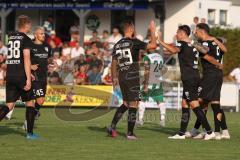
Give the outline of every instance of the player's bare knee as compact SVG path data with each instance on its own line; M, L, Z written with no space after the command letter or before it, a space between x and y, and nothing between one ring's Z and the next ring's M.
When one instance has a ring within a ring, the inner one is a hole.
M40 98L36 100L37 104L40 105L44 105L42 104L46 101L42 98Z

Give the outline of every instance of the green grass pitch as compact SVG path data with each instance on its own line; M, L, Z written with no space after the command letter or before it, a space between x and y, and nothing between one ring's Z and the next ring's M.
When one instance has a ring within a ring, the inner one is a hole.
M22 123L24 119L25 109L21 108L17 108L14 112L13 119L9 121L3 120L0 124L0 159L3 160L126 160L200 160L235 160L240 159L240 113L226 113L228 125L231 135L231 140L227 140L215 141L217 140L206 141L189 139L185 140L169 140L167 137L177 132L179 127L180 112L174 111L168 111L166 127L162 128L158 126L159 110L147 110L146 115L146 123L141 127L136 127L136 133L139 138L137 141L129 141L125 139L124 135L126 131L126 115L118 126L119 136L115 139L106 136L104 127L109 124L113 115L115 110L98 118L84 122L69 122L58 119L55 114L54 109L46 108L41 110L42 115L37 122L35 131L41 136L40 139L33 141L25 139L25 131L21 130ZM74 109L73 113L85 112L90 109ZM212 111L208 112L208 118L213 127ZM192 116L189 128L192 128L195 118L192 112Z

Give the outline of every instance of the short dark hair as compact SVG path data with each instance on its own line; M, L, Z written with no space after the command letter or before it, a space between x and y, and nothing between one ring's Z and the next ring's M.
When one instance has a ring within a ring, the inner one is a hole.
M196 27L200 29L205 31L205 32L209 34L210 32L210 27L205 23L199 23L199 25L198 23Z
M187 25L182 25L178 27L178 29L184 31L189 37L191 33L191 30L189 26Z
M123 27L123 31L125 31L128 27L133 26L134 26L133 22L131 20L128 20L124 21Z

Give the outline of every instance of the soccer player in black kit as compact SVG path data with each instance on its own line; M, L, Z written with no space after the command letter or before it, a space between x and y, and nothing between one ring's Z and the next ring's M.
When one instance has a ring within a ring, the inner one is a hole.
M167 44L162 40L160 35L158 39L160 44L165 48L170 51L170 53L174 54L178 53L179 65L180 63L181 78L183 85L182 109L182 117L181 122L180 129L179 133L168 138L173 139L185 139L185 134L187 127L190 115L190 111L187 104L189 104L192 109L197 117L205 128L206 128L207 134L204 139L207 140L214 138L214 134L212 131L205 114L202 110L198 101L198 89L200 82L200 76L198 68L198 60L199 52L203 53L205 59L218 66L221 67L221 64L217 62L214 58L206 54L209 50L198 43L196 43L189 38L190 32L191 32L189 26L183 25L178 27L176 38L177 38L177 42L176 46L174 46Z
M200 103L201 101L203 107L205 107L205 111L207 111L207 107L210 102L213 112L214 116L215 134L215 138L216 140L225 139L230 139L230 134L229 134L226 122L226 118L223 109L221 109L220 102L221 87L223 82L223 74L222 70L213 65L207 61L205 59L201 58L201 62L203 70L203 77L201 81L200 88ZM196 30L196 36L199 40L203 46L209 48L208 54L213 57L220 63L222 63L223 54L227 52L227 49L221 41L216 38L209 35L210 29L208 25L203 23L201 23L197 25ZM200 126L202 124L197 121L192 131L192 132L196 132L196 131ZM201 138L205 135L201 133L197 136L194 138ZM222 130L222 134L220 134L220 127Z
M113 49L112 60L112 73L113 87L116 87L119 83L123 98L123 103L117 110L113 118L112 122L110 126L107 130L108 134L112 137L117 137L116 126L119 121L124 113L128 110L128 129L126 138L130 140L136 140L137 138L133 132L136 120L136 114L138 106L140 99L140 87L139 64L140 50L154 49L156 48L155 25L153 21L150 22L149 29L151 33L151 37L152 41L148 44L145 43L139 40L134 37L135 31L135 27L131 21L126 21L123 26L124 36L120 41L116 43ZM145 79L144 87L148 85L148 83Z
M2 120L10 110L12 110L15 105L15 102L20 98L25 103L26 107L26 118L28 125L27 135L26 138L29 139L36 139L37 135L33 133L33 129L35 117L35 111L32 92L31 87L32 83L31 82L31 69L30 50L32 47L32 42L30 38L26 34L30 31L31 27L31 22L29 17L23 15L18 17L18 31L14 32L9 35L8 47L7 62L6 60L7 65L6 80L6 106L0 107L0 120Z
M35 78L32 83L32 88L35 100L35 104L36 118L40 115L39 111L44 102L45 98L47 83L48 60L51 56L51 49L48 44L45 43L45 39L44 28L40 27L36 27L35 29L34 36L34 40L32 48L30 52L31 52L31 61L32 65L31 66L32 74L33 74ZM25 121L24 124L24 128L27 129L27 121Z

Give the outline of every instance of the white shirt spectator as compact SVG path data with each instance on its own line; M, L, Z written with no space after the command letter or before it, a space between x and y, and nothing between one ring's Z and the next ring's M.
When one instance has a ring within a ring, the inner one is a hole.
M85 50L81 47L77 47L77 46L73 48L72 47L71 53L71 57L72 59L77 58L82 54L85 55Z
M62 51L62 56L66 56L71 54L71 48L69 47L65 48L63 48Z
M240 88L240 67L236 68L230 73L230 77L231 76L235 78L237 83L239 84L239 90Z
M108 40L110 50L111 49L112 49L115 44L123 37L121 36L123 35L119 34L115 36L111 35Z

